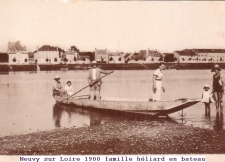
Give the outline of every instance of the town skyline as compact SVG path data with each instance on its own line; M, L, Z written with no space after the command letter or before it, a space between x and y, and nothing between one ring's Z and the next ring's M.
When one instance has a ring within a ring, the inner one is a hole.
M225 49L225 2L78 2L70 2L64 3L60 1L45 0L39 1L30 1L26 0L22 1L17 0L13 1L8 1L4 0L0 2L0 13L3 17L0 21L0 36L2 41L0 43L0 52L7 52L7 46L8 42L20 41L26 46L28 51L34 51L43 45L55 46L67 50L74 45L82 51L94 51L95 48L102 49L106 48L111 51L133 52L150 48L162 52L173 52L177 50L201 48L208 49Z

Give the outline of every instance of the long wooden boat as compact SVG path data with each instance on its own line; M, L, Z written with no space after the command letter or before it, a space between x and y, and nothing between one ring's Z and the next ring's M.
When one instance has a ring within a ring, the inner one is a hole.
M201 99L197 99L181 100L183 99L171 101L156 101L158 102L152 101L140 100L136 99L132 100L108 100L104 98L100 100L93 100L76 98L70 98L65 100L65 98L67 97L54 96L56 103L71 105L78 107L85 108L102 109L109 110L124 111L132 113L146 114L150 114L156 116L161 116L168 115L168 114L176 112L191 106L201 101L199 100ZM63 102L60 101L64 100Z

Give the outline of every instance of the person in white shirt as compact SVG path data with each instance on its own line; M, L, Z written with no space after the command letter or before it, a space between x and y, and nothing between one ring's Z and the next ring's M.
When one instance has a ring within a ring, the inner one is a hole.
M64 87L66 88L64 88L68 95L69 96L73 95L73 87L70 85L72 85L71 81L68 81L66 86Z
M165 64L164 63L160 63L160 65L158 69L156 70L155 71L153 75L153 101L160 101L161 99L161 91L162 89L165 93L165 89L162 85L162 81L163 77L162 70L166 69L165 68Z
M210 116L210 103L214 102L214 101L212 97L213 94L212 93L209 89L210 89L209 85L206 84L203 89L204 89L203 93L202 94L202 98L201 103L202 101L205 105L205 116Z

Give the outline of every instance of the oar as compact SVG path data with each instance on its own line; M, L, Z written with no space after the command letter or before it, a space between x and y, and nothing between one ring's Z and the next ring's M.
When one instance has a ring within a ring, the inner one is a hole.
M57 103L55 104L58 104L70 98L78 93L83 90L92 85L93 85L106 76L114 72L113 70L112 72L101 77L91 84L88 85L76 92L72 95L64 99Z

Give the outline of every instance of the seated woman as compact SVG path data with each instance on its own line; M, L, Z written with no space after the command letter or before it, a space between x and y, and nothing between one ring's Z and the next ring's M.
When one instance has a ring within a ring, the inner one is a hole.
M65 91L67 92L68 96L70 96L74 94L73 89L74 88L70 85L72 85L71 81L68 81L66 86L65 87Z

